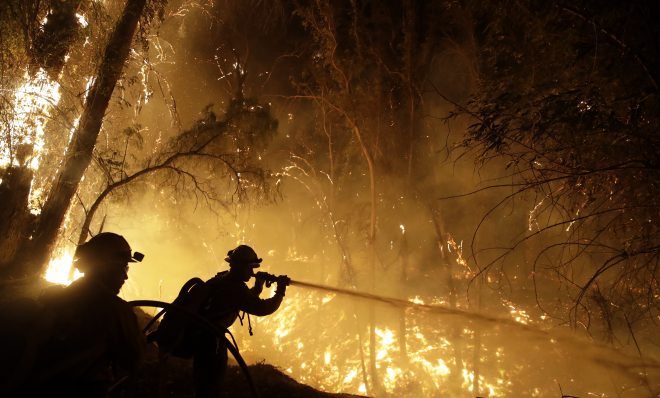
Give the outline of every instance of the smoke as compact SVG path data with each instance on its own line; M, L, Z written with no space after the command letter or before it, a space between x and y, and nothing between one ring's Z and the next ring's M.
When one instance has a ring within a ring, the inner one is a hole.
M166 141L194 123L208 103L220 115L238 91L234 78L242 67L248 72L243 93L269 104L279 123L278 134L261 153L261 165L271 172L271 190L264 200L241 200L229 205L205 201L189 192L178 192L150 179L110 197L94 225L118 233L125 236L133 248L147 254L143 263L132 265L122 298L172 301L185 281L193 277L209 278L226 268L225 253L240 243L250 244L264 260L262 270L275 274L286 274L296 281L393 298L386 304L291 285L281 309L270 317L253 319L256 336L250 337L238 323L231 328L244 355L252 361L267 360L299 380L325 390L358 393L374 392L374 380L368 370L370 311L375 311L376 375L383 391L378 396L557 396L561 393L580 396L652 396L657 390L657 351L645 351L642 358L630 346L619 351L578 336L537 306L530 259L531 243L508 255L487 272L480 272L526 230L535 198L490 210L512 189L502 188L448 200L439 199L509 181L496 161L485 167L475 163L473 154L457 151L468 120L443 120L452 106L446 99L428 96L416 128L411 173L394 158L407 150L389 142L392 152L374 154L380 163L376 177L377 230L373 259L368 240L370 202L368 175L354 138L341 123L323 123L323 115L311 102L289 97L295 90L291 83L301 77L293 47L303 39L300 26L264 31L253 29L258 22L248 21L238 30L222 11L193 8L166 20L157 42L153 38L150 56L158 73L151 73L149 83L126 88L127 99L149 88L154 93L138 112L124 113L118 103L110 112L106 148L113 148L112 131L139 124L144 143L130 152L136 158L159 150ZM446 50L438 54L429 80L456 102L465 100L475 81L464 52ZM546 278L541 280L559 308L565 308L568 297ZM404 126L383 127L382 141L401 133ZM273 24L297 24L285 18L274 18ZM92 199L98 192L94 188L80 196Z
M490 303L483 303L480 310L459 297L457 308L452 308L447 296L446 275L431 264L423 265L413 255L408 276L414 281L414 289L400 282L398 267L379 268L376 294L395 298L376 307L380 364L388 391L399 396L416 396L436 393L457 394L468 392L475 333L480 333L482 387L494 397L515 394L543 396L560 391L579 396L590 392L611 396L617 392L622 396L647 396L645 384L653 380L658 371L658 362L621 352L555 326L525 302L504 302L499 294L485 293ZM157 298L171 302L184 281L195 276L208 278L227 267L223 259L226 251L241 243L251 244L264 259L262 270L276 274L286 274L296 280L335 286L342 280L339 251L327 243L320 217L313 217L304 200L240 207L237 221L228 216L219 218L209 210L183 201L174 206L152 206L161 201L155 192L132 202L129 207L122 203L108 209L107 229L121 231L134 248L148 254L144 262L132 265L122 296L126 299ZM252 319L255 336L248 336L246 327L236 324L231 328L245 357L251 362L266 361L280 367L298 380L326 390L359 393L363 388L359 353L368 354L368 324L366 315L371 304L361 299L357 300L330 292L308 290L294 284L289 288L282 308L271 317ZM406 319L408 360L401 359L399 327L403 315ZM362 280L367 278L357 255L353 259ZM463 352L462 364L456 364L456 348ZM405 234L417 229L409 218ZM456 369L467 369L467 375L455 375ZM427 304L409 305L409 299ZM604 373L611 384L603 384ZM459 376L458 385L450 378Z

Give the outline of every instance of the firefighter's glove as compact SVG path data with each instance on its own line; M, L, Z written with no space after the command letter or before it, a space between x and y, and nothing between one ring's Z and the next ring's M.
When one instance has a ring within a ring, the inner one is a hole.
M270 274L269 274L265 272L262 271L258 272L254 275L255 279L255 286L258 286L263 287L264 283L268 281Z
M290 284L290 280L291 281L289 277L285 275L281 275L276 278L277 285L275 294L283 296L285 295L286 287Z

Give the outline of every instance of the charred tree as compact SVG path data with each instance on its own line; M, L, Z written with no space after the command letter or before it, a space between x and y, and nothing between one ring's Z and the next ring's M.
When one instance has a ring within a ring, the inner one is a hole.
M17 158L19 163L17 166L11 165L5 171L0 184L0 221L0 236L2 236L2 240L0 240L0 264L6 264L13 260L16 255L17 248L24 238L31 225L33 217L28 210L28 202L30 189L33 176L33 171L25 164L28 158L28 153L23 154L19 152L32 152L31 146L24 146L18 150Z
M33 60L32 69L41 68L46 70L52 78L56 78L62 70L65 63L65 59L70 47L74 42L79 29L76 17L76 13L80 5L82 0L67 0L63 1L51 1L51 7L46 19L46 23L36 33L31 50L31 55Z
M55 181L33 230L29 235L23 235L16 257L9 268L2 271L6 276L35 275L41 271L56 241L58 233L84 172L91 160L92 154L110 98L127 58L138 23L146 4L146 0L129 0L111 35L94 82L86 98L83 114L67 148L66 158L57 175Z
M2 171L2 177L0 181L0 202L2 206L0 213L0 260L2 268L14 260L21 242L29 235L34 216L30 214L28 203L34 172L29 166L30 161L34 155L32 144L26 144L12 145L10 123L5 124L9 163ZM34 35L38 25L37 19L41 9L38 3L32 2L19 3L15 2L9 2L0 6L0 15L3 27L1 36L9 38L13 35L23 36L22 46L10 46L11 41L2 40L2 78L18 80L22 77L17 74L19 60L17 54L21 50L15 47L24 47L29 50L35 43ZM12 23L6 19L12 19L20 22L18 31L12 29ZM3 105L13 105L12 97L2 97ZM11 113L11 109L3 109L3 112ZM12 72L7 73L7 65Z
M19 81L24 77L16 74L21 69L17 66L23 61L30 63L28 70L32 77L38 69L44 69L54 79L59 75L64 64L65 57L74 41L78 31L78 25L75 14L80 4L80 0L44 2L30 1L21 2L11 1L0 6L0 18L3 22L2 36L15 39L2 41L0 45L3 51L1 63L3 67L2 77ZM29 163L35 157L33 144L22 143L12 148L11 130L14 126L10 123L5 127L8 131L6 140L9 148L9 163L0 180L0 202L3 208L0 220L0 272L15 261L21 245L31 236L36 218L29 210L28 201L34 176L34 172ZM39 16L47 6L49 11L45 18L45 23L40 27ZM10 98L3 98L4 104L11 104ZM29 59L22 59L21 53L27 54ZM5 67L12 71L6 74ZM41 115L31 115L36 118Z

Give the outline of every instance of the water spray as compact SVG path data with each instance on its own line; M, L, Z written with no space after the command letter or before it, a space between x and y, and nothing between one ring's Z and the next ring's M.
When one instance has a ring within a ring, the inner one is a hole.
M510 319L502 318L489 315L466 311L435 304L428 304L397 298L390 297L353 290L306 282L291 279L285 275L277 276L264 272L257 272L254 276L265 281L267 288L273 283L283 283L288 285L311 289L342 295L354 297L360 299L379 302L401 308L413 308L439 314L458 316L475 319L481 321L502 323L519 328L525 329L529 331L541 331L537 329Z
M588 341L590 349L586 348L584 340L560 330L545 330L535 326L521 323L511 319L496 316L457 309L435 304L428 304L341 288L294 280L284 277L289 280L289 285L367 300L374 301L404 309L409 308L439 315L454 316L487 323L493 326L508 326L527 333L527 334L547 343L554 344L560 342L568 347L579 348L584 358L610 369L627 369L626 375L637 380L636 370L643 369L660 369L660 362L652 358L641 358L616 350L611 347L592 341Z

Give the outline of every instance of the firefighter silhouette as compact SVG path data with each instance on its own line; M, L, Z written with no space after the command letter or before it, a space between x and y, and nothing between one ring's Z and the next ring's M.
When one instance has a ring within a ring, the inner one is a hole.
M40 396L105 397L111 385L121 378L129 375L136 370L142 358L144 347L143 336L139 329L136 316L130 306L117 295L127 278L128 263L142 260L144 256L137 252L133 253L127 241L120 235L108 232L98 234L77 248L74 258L75 266L85 275L67 287L52 287L46 290L36 302L38 319L32 322L33 330L27 332L33 338L26 343L22 354L29 356L31 360L21 360L22 368L15 371L14 387L10 389L10 396Z
M240 245L227 253L225 261L229 263L230 270L219 273L205 283L208 293L208 297L201 308L200 313L220 329L224 330L233 324L242 312L249 315L263 316L272 314L279 308L290 280L286 275L277 277L261 272L255 274L254 269L258 268L262 261L251 247L246 245ZM220 394L228 359L227 350L223 341L217 336L208 332L200 332L193 348L193 369L196 398L216 397ZM259 297L267 280L277 282L275 294L270 298L264 300ZM246 283L255 276L254 286L249 289Z

